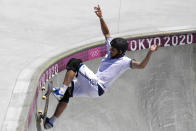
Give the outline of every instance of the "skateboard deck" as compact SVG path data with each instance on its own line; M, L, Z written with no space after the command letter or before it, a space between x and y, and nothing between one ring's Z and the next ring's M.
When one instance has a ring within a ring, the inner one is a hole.
M53 83L51 82L49 82L47 87L47 91L46 91L45 95L42 96L42 99L45 100L44 112L41 110L38 111L38 121L40 124L42 119L43 121L43 125L46 130L45 123L46 119L48 110L49 101L49 97L53 90L52 87L53 87ZM42 87L42 91L46 90L45 89L45 87Z

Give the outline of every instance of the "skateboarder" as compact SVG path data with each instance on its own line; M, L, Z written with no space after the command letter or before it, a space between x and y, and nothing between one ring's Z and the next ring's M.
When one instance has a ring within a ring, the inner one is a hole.
M158 49L160 47L157 45L152 45L149 50L145 58L140 62L136 61L125 56L125 52L126 52L128 48L128 44L126 40L122 38L116 38L112 39L108 28L102 16L102 12L99 6L99 5L95 7L94 6L95 12L100 21L102 31L104 36L105 36L107 49L107 53L101 62L101 63L96 74L95 74L85 65L81 63L83 62L79 59L72 58L68 63L66 67L67 71L65 75L64 81L62 87L58 89L56 88L54 92L57 97L59 97L59 102L55 111L55 112L51 118L47 118L46 120L45 127L47 128L51 128L56 120L61 114L67 106L70 97L98 97L102 95L106 92L108 91L112 84L122 73L126 71L130 68L135 69L142 69L146 67L147 63L148 63L152 53ZM76 76L76 80L73 80L75 76Z

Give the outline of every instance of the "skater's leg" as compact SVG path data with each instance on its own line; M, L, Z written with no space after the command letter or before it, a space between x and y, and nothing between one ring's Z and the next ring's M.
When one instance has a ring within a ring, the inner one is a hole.
M53 116L49 119L48 118L47 122L44 124L50 128L53 127L53 124L56 120L56 118L60 117L60 116L67 106L68 102L69 102L69 98L72 97L74 88L73 86L69 87L68 87L74 78L79 69L80 65L82 62L82 61L78 59L72 58L68 63L66 68L67 70L67 72L66 72L63 84L63 87L59 90L57 91L59 92L54 92L59 94L63 92L63 97L59 102L57 106Z
M69 97L72 95L68 93L70 89L69 87L67 91L64 95L65 97L63 97L63 100L59 101L58 105L57 105L54 115L56 118L60 117L60 116L64 110L66 108L69 101ZM63 84L66 86L69 86L72 81L74 78L76 74L74 71L70 70L66 72ZM64 98L66 97L66 99Z
M68 103L64 102L59 102L54 114L54 115L56 118L60 117L60 116L64 110L67 106Z
M68 70L65 75L65 76L63 84L67 86L69 86L71 82L74 78L76 74L73 70Z
M65 75L63 84L61 88L54 88L54 93L58 100L61 100L63 97L65 93L68 88L68 87L74 78L76 74L77 73L72 70L68 70Z
M69 87L68 87L63 97L59 102L57 106L53 116L49 119L48 118L48 123L45 124L49 125L52 125L52 126L50 126L50 128L54 126L53 125L53 123L57 120L55 119L59 118L62 113L66 108L68 103L69 103L69 98L73 96L73 92L74 88L73 86Z
M79 69L80 65L80 64L83 62L79 59L72 58L68 63L66 67L67 71L65 75L64 82L63 84L67 86L69 86L69 85L75 76Z
M72 58L68 63L66 67L67 71L65 75L63 84L61 88L60 89L58 88L54 88L54 92L56 97L60 100L64 95L64 94L66 91L72 80L73 80L77 73L79 69L80 65L80 64L83 62L79 59Z

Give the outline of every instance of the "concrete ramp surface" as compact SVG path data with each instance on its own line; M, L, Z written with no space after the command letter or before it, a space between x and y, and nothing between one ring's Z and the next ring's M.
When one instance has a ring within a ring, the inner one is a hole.
M147 67L142 70L133 70L131 69L124 73L112 86L109 91L102 96L96 99L88 98L77 98L71 99L67 109L63 113L61 117L55 122L54 128L49 131L195 131L196 129L196 84L196 44L188 45L172 47L167 47L161 48L153 54ZM41 98L42 94L39 93L35 110L29 127L29 131L41 131L42 125L36 124L36 113L38 109L43 108L43 102ZM140 61L144 58L148 50L139 50L141 51L127 52L127 56ZM84 63L96 73L99 64L102 58L90 61ZM51 94L49 109L49 117L53 114L57 104L57 100ZM65 70L53 78L53 81L56 86L61 86L65 74Z

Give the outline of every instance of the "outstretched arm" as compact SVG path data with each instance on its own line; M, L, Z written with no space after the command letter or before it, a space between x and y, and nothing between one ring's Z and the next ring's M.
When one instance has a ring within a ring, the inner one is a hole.
M141 69L145 68L149 61L153 52L155 52L157 50L159 50L157 49L161 46L157 45L152 45L150 48L150 49L147 54L145 58L144 58L142 62L134 61L132 61L132 66L131 64L132 69Z
M94 8L95 12L98 17L100 21L101 27L102 32L105 37L106 38L110 37L110 35L108 27L103 18L101 9L99 5L95 7Z

